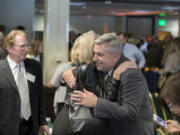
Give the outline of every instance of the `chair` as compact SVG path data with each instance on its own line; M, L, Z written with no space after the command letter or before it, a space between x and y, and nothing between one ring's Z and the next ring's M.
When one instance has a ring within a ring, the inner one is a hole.
M171 112L160 105L157 98L158 98L158 93L150 93L149 91L149 95L152 106L153 113L156 114L160 117L165 120L172 119L174 119L174 116ZM159 135L177 135L175 134L169 134L165 133L162 129L156 126L156 134Z

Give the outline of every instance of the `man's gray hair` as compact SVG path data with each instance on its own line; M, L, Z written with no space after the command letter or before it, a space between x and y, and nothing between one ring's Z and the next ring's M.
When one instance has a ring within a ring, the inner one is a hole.
M118 51L120 56L122 55L122 45L121 41L118 36L114 33L108 33L104 34L100 36L95 40L95 44L100 45L105 44L109 47L112 49L109 51L114 51L112 52Z

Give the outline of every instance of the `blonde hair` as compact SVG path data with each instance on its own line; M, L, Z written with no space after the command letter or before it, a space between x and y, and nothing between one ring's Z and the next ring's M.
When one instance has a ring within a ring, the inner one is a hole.
M7 48L7 46L12 46L10 47L14 46L15 38L17 35L22 35L26 37L27 37L25 32L18 30L12 30L4 39L4 48Z
M38 51L40 44L41 46L42 40L38 39L33 39L30 41L30 46L28 55L29 54L36 56L39 54L39 49Z
M136 45L138 48L139 43L140 45L140 40L136 37L134 36L132 36L128 38L127 42L131 44Z
M73 64L84 63L88 64L92 63L93 57L93 52L94 42L96 38L96 35L94 31L90 31L86 33L84 33L84 34L80 36L76 39L71 51L71 60Z

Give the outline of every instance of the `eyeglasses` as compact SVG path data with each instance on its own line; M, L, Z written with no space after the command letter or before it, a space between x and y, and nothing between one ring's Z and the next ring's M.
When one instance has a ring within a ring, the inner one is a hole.
M168 103L167 105L169 109L173 109L173 104L172 103Z
M14 46L18 46L18 47L23 49L24 48L29 47L29 45L27 44L23 44L25 45L16 45Z

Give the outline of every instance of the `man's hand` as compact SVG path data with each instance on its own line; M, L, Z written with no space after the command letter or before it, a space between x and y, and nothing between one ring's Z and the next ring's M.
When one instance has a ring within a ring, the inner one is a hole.
M75 67L74 67L70 69L65 71L62 75L63 80L72 88L75 86L76 80L73 74L73 71L77 68Z
M124 62L118 66L115 70L113 74L113 78L117 80L120 80L120 75L128 69L131 68L137 68L137 66L135 62L131 61L126 61Z
M43 135L50 135L49 126L47 125L43 125L41 126L40 127L40 131ZM44 133L45 131L45 134Z
M94 93L90 92L85 89L82 90L84 91L75 90L73 95L71 95L71 100L76 101L74 104L76 105L80 105L92 108L96 106L97 102L97 97Z

